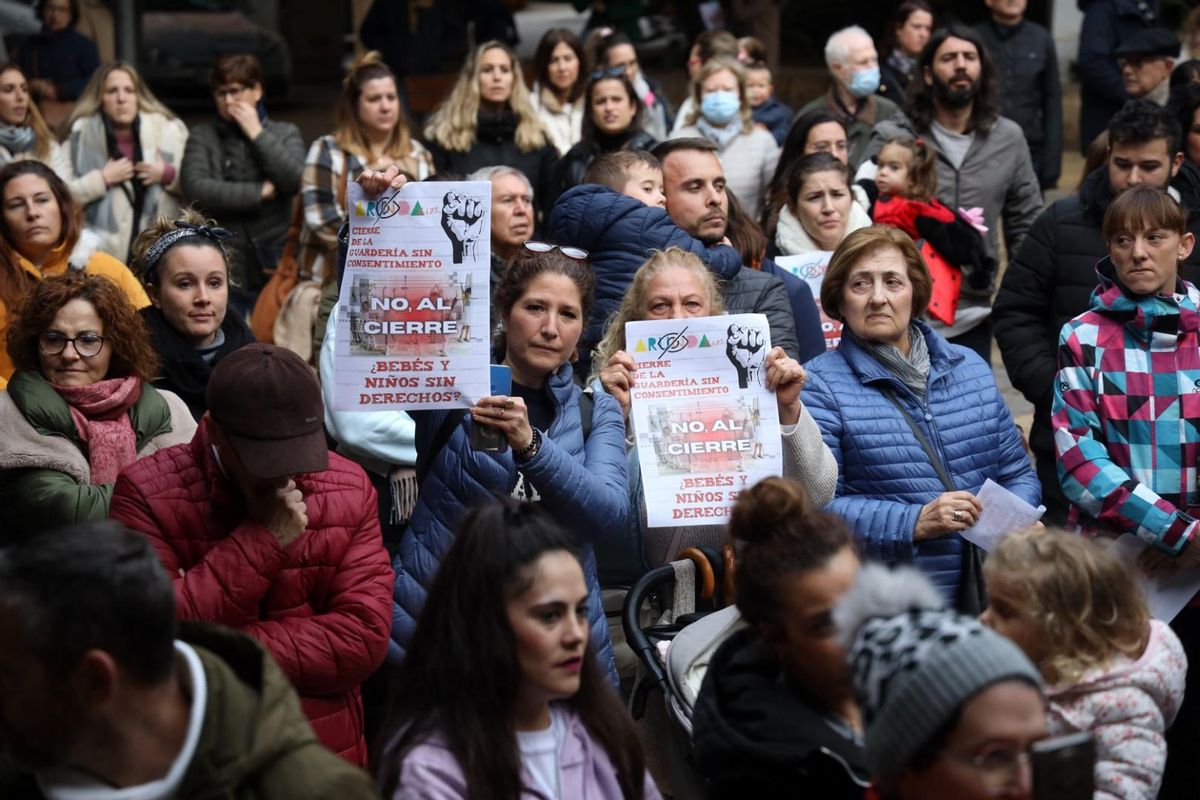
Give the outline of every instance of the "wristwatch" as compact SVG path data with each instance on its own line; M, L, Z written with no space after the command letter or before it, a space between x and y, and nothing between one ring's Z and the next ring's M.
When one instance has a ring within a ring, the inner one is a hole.
M513 456L517 462L527 462L538 454L542 440L542 435L538 429L533 428L531 442L524 448L520 450L514 451Z

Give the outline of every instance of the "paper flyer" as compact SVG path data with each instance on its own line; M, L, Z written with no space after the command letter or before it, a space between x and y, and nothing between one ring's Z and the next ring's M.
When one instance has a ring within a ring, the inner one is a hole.
M399 190L390 189L377 197L367 197L357 183L349 183L347 201L351 212L347 262L341 286L335 348L334 407L339 410L414 410L467 407L490 392L490 185L486 182L410 182Z
M736 315L633 322L626 324L626 348L638 365L631 393L631 410L645 492L648 526L725 525L737 493L766 477L782 474L782 448L776 398L765 386L765 358L771 347L766 316L759 314Z
M1013 532L1027 529L1035 525L1046 511L1044 506L1034 507L988 477L976 496L982 506L982 512L975 524L961 532L962 537L973 543L986 552L991 552L1005 536Z
M1135 566L1134 571L1143 590L1152 617L1164 622L1171 622L1200 592L1200 569L1179 570L1169 577L1150 578L1144 574L1140 567ZM1149 545L1133 534L1123 533L1114 541L1113 547L1123 556L1127 563L1135 565L1139 556Z
M811 290L818 309L827 350L835 350L840 342L842 327L842 323L830 318L821 307L820 292L822 282L833 254L833 251L814 251L806 254L790 256L781 256L774 259L777 264L806 282Z

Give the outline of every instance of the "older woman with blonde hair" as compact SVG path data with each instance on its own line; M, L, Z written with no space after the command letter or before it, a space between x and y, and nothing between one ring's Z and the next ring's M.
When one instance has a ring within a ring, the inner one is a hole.
M712 273L696 255L675 247L653 253L635 275L593 356L593 384L614 397L620 405L630 431L630 392L638 377L637 361L626 348L625 325L630 321L681 319L725 314L721 290ZM823 505L833 497L838 467L828 447L822 442L819 430L799 399L806 377L805 369L776 345L765 357L766 385L775 392L782 429L784 476L798 480L816 505ZM627 436L631 508L637 512L630 520L644 566L656 566L670 561L681 548L703 544L720 548L725 539L722 526L683 526L668 528L649 528L646 523L646 499L636 450L632 436Z
M127 263L134 238L148 223L159 216L173 217L180 211L180 169L188 135L187 126L153 95L132 65L119 61L108 64L94 74L68 119L69 134L68 147L74 173L80 177L72 186L72 192L84 209L86 229L99 237L100 249Z
M983 606L980 554L959 534L976 523L983 508L976 496L988 478L1036 507L1040 501L1040 486L990 366L971 350L948 342L920 319L928 307L933 287L929 272L913 241L902 230L872 225L848 234L837 247L822 282L820 298L824 312L845 325L839 347L809 361L804 400L841 468L835 496L828 509L846 520L857 534L865 557L886 562L913 562L965 613L979 614Z
M534 198L546 198L558 154L531 101L516 54L508 45L498 41L488 41L479 46L465 64L449 96L431 115L425 127L425 134L438 169L464 175L488 166L507 165L518 169L528 177L534 188Z
M691 96L694 105L683 126L672 132L670 138L702 137L716 143L729 189L753 218L758 218L778 162L780 149L771 132L754 124L747 94L745 69L733 58L715 57L706 62L692 83Z

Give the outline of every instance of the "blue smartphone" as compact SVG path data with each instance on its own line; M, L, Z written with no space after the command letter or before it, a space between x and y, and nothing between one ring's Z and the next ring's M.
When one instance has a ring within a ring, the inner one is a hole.
M500 453L507 451L508 447L507 439L501 431L495 428L480 424L472 419L470 423L469 439L471 448L479 452ZM505 365L491 365L490 373L491 395L507 395L511 394L511 368Z

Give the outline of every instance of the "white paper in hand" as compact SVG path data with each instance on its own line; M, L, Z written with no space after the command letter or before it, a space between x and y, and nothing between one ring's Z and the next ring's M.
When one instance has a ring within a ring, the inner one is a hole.
M1132 565L1145 594L1151 615L1155 619L1168 623L1183 610L1200 591L1200 569L1180 570L1170 577L1153 579L1146 576L1136 565L1137 558L1149 545L1131 533L1124 533L1112 543L1123 560Z
M1026 529L1038 522L1045 511L1045 506L1034 507L1013 493L988 478L976 496L982 506L982 511L975 525L963 531L961 536L989 553L1004 536L1012 532Z

